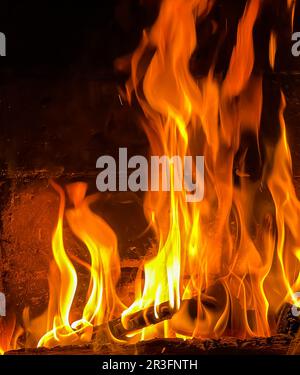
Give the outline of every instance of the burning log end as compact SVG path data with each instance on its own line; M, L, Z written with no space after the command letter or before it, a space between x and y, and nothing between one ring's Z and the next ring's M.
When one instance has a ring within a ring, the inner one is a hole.
M168 301L161 304L155 307L153 305L142 310L136 312L128 316L124 320L120 317L102 325L94 328L93 339L96 343L106 344L111 342L111 337L121 340L126 340L126 338L138 331L150 326L155 325L166 320L172 319L176 313L177 315L177 319L182 320L186 313L186 309L189 309L188 314L192 317L197 315L197 307L198 301L194 298L184 300L179 311L170 307L170 302ZM207 306L215 306L215 300L204 294L201 297L201 302ZM124 326L122 320L126 322Z
M286 334L294 336L299 332L300 328L300 316L296 316L293 312L293 305L289 303L285 303L281 308L278 315L277 326L277 333L282 334Z
M149 326L157 324L163 321L171 319L174 314L175 314L175 310L171 308L169 302L165 302L156 307L152 306L134 313L126 318L126 328L122 322L122 317L118 318L100 326L96 327L93 334L93 338L96 342L101 341L102 343L112 336L120 340L125 340L127 336L133 333Z
M119 334L115 337L125 337L128 333L136 331L151 325L153 325L169 319L173 316L173 310L169 307L169 302L164 302L166 303L161 304L155 309L153 305L143 310L137 312L128 317L125 328L120 318L116 320L109 323L109 327L112 333L116 332Z

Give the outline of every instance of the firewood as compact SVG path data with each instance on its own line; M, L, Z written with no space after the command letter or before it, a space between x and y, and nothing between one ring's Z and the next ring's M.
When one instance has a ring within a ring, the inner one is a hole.
M277 326L277 333L280 334L288 334L294 336L299 332L300 326L300 316L297 316L293 315L293 306L289 303L285 303L280 310L278 315Z
M43 348L24 349L7 352L6 355L57 355L78 354L83 355L100 354L104 355L119 354L124 354L131 355L136 354L143 355L147 354L156 355L184 355L187 353L191 355L224 354L238 355L243 354L262 355L260 354L277 355L283 355L287 354L291 346L296 342L290 335L276 335L267 338L257 337L245 339L240 339L232 337L225 337L218 339L208 339L204 340L198 339L193 339L185 340L177 338L171 339L154 339L146 341L142 341L133 345L118 343L116 342L95 347L92 343L78 346L59 346L51 349Z
M125 339L127 335L140 330L151 325L157 324L165 320L171 319L171 318L175 312L175 310L171 308L169 302L164 302L156 307L152 306L142 310L136 312L132 314L126 318L126 327L123 325L121 317L100 326L94 328L93 339L97 341L104 342L106 337L110 337L112 336L118 339Z

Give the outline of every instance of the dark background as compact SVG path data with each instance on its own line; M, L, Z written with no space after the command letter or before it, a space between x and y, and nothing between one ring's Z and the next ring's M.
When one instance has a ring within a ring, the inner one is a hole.
M54 174L64 171L79 171L94 170L96 159L104 153L114 154L119 146L127 146L134 153L145 151L146 140L139 128L136 113L118 99L118 86L123 85L130 71L117 71L114 64L116 59L133 51L138 44L143 28L148 27L154 22L159 8L159 0L110 0L93 2L51 1L28 0L24 1L1 1L0 14L0 31L7 35L7 56L0 58L0 167L2 175L12 174L20 170L28 171L45 169ZM191 62L191 69L194 75L206 74L217 47L221 45L216 68L218 72L226 72L236 35L237 23L244 10L246 0L217 0L209 17L197 25L198 46ZM268 59L268 46L271 28L278 33L278 50L274 77L278 82L284 80L287 73L292 74L300 71L300 60L291 56L291 29L285 0L265 0L261 14L256 24L254 32L256 55L256 70L271 74ZM299 1L295 17L295 30L300 30ZM212 36L212 20L218 21L219 31ZM298 85L297 77L288 81L289 85ZM294 95L294 88L288 88L287 95Z
M76 67L82 73L90 74L87 69L99 70L103 69L112 70L114 58L133 51L137 45L143 28L154 21L159 1L155 0L146 1L132 0L111 0L92 2L54 1L46 0L40 1L30 0L25 2L21 1L1 1L0 29L7 35L7 59L1 59L2 77L10 73L26 74L33 73L62 74L72 67ZM107 78L112 78L108 74Z
M7 35L7 57L0 60L1 72L1 78L9 77L9 73L27 74L35 72L61 74L72 66L88 74L87 69L112 69L114 59L133 51L137 45L140 38L142 29L152 24L158 12L160 0L108 0L93 2L88 1L82 2L42 0L44 1L30 0L26 1L1 1L0 22L0 30ZM257 23L257 33L258 50L262 47L265 39L271 28L278 32L280 41L279 52L289 47L289 43L283 45L290 37L289 25L290 21L286 9L286 0L264 0L262 13ZM228 26L227 34L222 27L216 37L222 37L224 47L231 47L229 42L234 42L236 34L236 24L243 12L246 0L217 0L208 21L215 18L221 26L226 19ZM297 63L287 55L277 62L278 69L290 68ZM206 42L206 36L209 22L204 22L199 28L199 43L202 47ZM300 30L300 5L298 1L295 19L295 31ZM227 61L221 56L224 68ZM213 48L214 40L209 41ZM232 51L228 48L229 56Z

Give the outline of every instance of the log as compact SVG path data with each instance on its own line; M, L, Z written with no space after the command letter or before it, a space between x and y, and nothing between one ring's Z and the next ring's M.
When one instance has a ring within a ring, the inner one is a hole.
M300 326L300 317L298 316L294 316L293 313L293 309L292 311L293 306L289 303L285 303L280 310L278 315L277 328L277 333L282 334L288 334L294 336L299 332Z
M211 355L225 354L234 355L250 354L253 355L283 355L288 354L291 348L299 346L299 339L296 339L289 335L277 335L266 338L256 337L255 338L241 339L229 337L225 337L218 339L209 339L205 340L197 339L185 340L177 338L171 339L154 339L146 341L142 341L134 345L128 345L116 343L107 344L100 346L96 349L92 343L78 346L55 347L50 349L44 348L15 350L5 353L5 355L68 355L72 354L87 355L93 354L98 355L124 354L131 355L135 354L142 355L187 355Z
M112 336L118 339L125 339L127 335L133 333L149 326L157 324L165 320L171 319L175 312L175 310L171 308L169 302L166 302L159 305L156 309L156 315L154 306L151 306L143 310L138 311L130 315L126 320L126 327L123 325L121 317L111 321L94 329L93 337L96 342L100 340L102 342L104 336L108 330L110 338L112 334Z
M172 318L174 314L179 311L170 307L170 302L168 301L159 305L155 308L153 305L129 315L126 319L126 328L122 322L122 318L120 317L100 326L94 328L93 337L96 341L102 342L107 340L107 338L109 343L111 340L111 335L118 339L125 339L127 335L131 334L142 329L159 323ZM195 307L195 302L197 305L197 297L183 301L188 304L193 303L194 310L197 311L197 307ZM202 303L210 303L210 298L204 294L201 297Z

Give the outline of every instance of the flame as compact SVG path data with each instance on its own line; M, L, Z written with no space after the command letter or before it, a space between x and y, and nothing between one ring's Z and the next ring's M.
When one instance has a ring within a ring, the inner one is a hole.
M13 315L9 317L1 317L0 320L0 355L3 355L6 351L11 350L16 348L16 347L13 343L13 336L15 328L16 322L16 317Z
M299 250L300 246L300 241L298 228L300 223L300 203L297 197L293 183L292 176L292 162L288 144L284 118L283 114L286 104L285 98L283 93L281 93L281 104L279 116L281 136L279 141L272 156L269 153L273 167L271 174L268 180L268 186L272 195L275 206L275 210L277 227L277 255L278 255L281 278L277 278L284 284L282 290L287 292L286 300L290 302L297 303L293 294L298 290L300 281L299 266L300 254Z
M254 69L255 59L253 32L263 3L259 0L248 0L238 26L236 40L225 76L216 73L213 62L207 75L196 78L190 72L190 60L197 46L196 24L209 15L215 4L213 0L163 0L158 18L152 28L144 31L141 42L131 59L131 78L125 87L129 103L135 98L143 113L141 124L149 140L149 156L158 156L170 169L170 188L167 192L161 188L165 177L163 167L150 177L156 188L145 193L143 209L148 222L156 237L155 255L141 263L136 280L136 295L129 308L121 302L117 293L117 283L120 276L120 263L116 232L90 208L98 196L87 196L87 183L75 183L65 187L72 207L65 210L66 198L64 190L55 183L51 183L60 198L58 219L52 240L53 259L49 272L49 305L45 314L32 321L26 308L23 315L27 333L33 333L30 343L48 347L81 343L90 341L95 327L105 325L120 316L128 343L155 337L179 338L234 336L239 337L268 336L275 332L274 322L276 314L284 302L297 303L293 294L300 288L300 238L299 234L300 206L293 183L292 163L284 117L286 103L282 92L278 116L278 136L276 140L263 139L261 132L263 101L263 76ZM193 164L190 172L197 183L199 172L195 157L204 154L204 200L190 202L187 191L178 186L178 177L185 175L182 164L177 161L192 156ZM73 313L80 281L72 260L82 265L91 276L85 303L79 316ZM63 234L64 225L68 226L84 247L90 260L84 260L65 249ZM149 326L130 331L132 317L141 316L141 320L147 321L147 314L152 315ZM11 347L14 324L7 329L0 345L1 353ZM270 66L274 69L277 44L273 31L270 36L269 53ZM172 319L161 321L162 306L167 307ZM293 18L295 1L287 0ZM121 338L111 337L115 342Z
M275 65L275 61L277 46L277 37L274 31L272 31L270 36L269 47L269 58L270 64L273 70L274 70Z
M173 156L205 155L205 199L201 202L188 203L184 192L178 192L173 184L170 192L147 192L144 204L144 211L158 239L158 254L144 265L145 279L138 279L136 300L123 314L123 324L131 312L153 305L155 309L160 302L169 301L170 308L179 311L164 330L143 331L142 338L160 335L167 337L218 337L224 334L243 336L269 336L273 327L269 325L269 314L274 313L285 299L291 300L296 285L293 276L298 275L299 265L295 263L292 253L299 257L298 245L289 246L286 242L286 225L292 234L296 231L298 201L292 183L291 162L284 128L283 105L280 110L279 123L281 135L271 159L262 164L262 151L268 145L261 145L259 137L263 97L262 77L253 71L255 58L253 42L253 29L260 13L261 1L249 0L238 26L237 36L227 73L224 79L216 75L212 66L207 77L194 80L189 69L189 61L197 45L195 21L208 15L214 2L202 0L164 0L162 4L158 19L150 31L145 31L141 43L132 58L132 76L127 85L127 93L129 101L134 93L145 115L143 126L150 144L150 155L167 155L171 160ZM251 136L256 143L258 165L263 166L264 173L261 179L255 179L248 166L249 150L240 142L245 133ZM276 47L275 37L272 33L270 44L270 65L274 67ZM188 299L196 300L197 318L193 320L188 313ZM264 192L268 187L275 209L275 219ZM257 200L261 200L261 213L256 210ZM284 214L288 201L289 205L288 213ZM270 173L271 164L274 172Z
M49 346L52 341L59 343L66 342L70 344L77 340L77 335L73 330L70 323L70 313L77 286L77 273L65 250L63 238L63 221L65 206L65 195L63 189L52 181L53 188L59 193L60 199L59 213L57 225L53 235L52 242L53 255L55 263L52 264L50 268L49 281L50 297L48 311L48 328L53 327L39 341L38 346Z
M296 5L296 0L287 0L287 5L289 12L290 10L291 16L291 26L293 32L294 25L294 21Z
M115 234L106 222L91 211L89 206L97 197L94 196L84 199L87 187L85 183L78 183L68 186L69 196L73 201L75 208L67 212L68 223L75 234L86 246L90 254L91 260L91 282L88 300L83 311L83 320L98 325L102 324L103 322L112 318L118 308L123 307L116 294L115 287L120 275L120 264L117 246L117 239Z
M133 88L148 121L143 125L150 143L150 155L166 156L170 159L171 181L170 192L148 192L145 197L144 208L145 214L151 223L159 242L157 256L145 263L145 280L143 291L132 306L123 313L123 321L126 325L126 316L136 310L153 305L155 310L160 303L169 301L171 309L178 310L181 302L183 269L186 253L198 239L199 232L195 229L199 223L199 216L197 212L194 216L186 204L186 194L176 189L174 185L174 176L175 170L171 160L174 156L183 157L189 153L189 124L192 120L192 110L201 97L196 84L189 71L189 61L197 42L194 24L196 15L204 15L208 13L212 3L208 1L163 1L157 22L149 33L144 33L142 43L132 58L132 80L128 85L128 95ZM139 92L139 79L138 75L140 60L150 47L156 49L143 78L143 93ZM172 335L167 326L163 330L163 334ZM138 290L142 289L141 280L137 280L139 284Z
M65 206L65 193L55 182L51 183L60 196L60 202L58 222L53 236L52 245L55 264L51 264L49 279L50 297L48 309L48 330L39 341L38 346L51 347L57 345L68 345L83 342L90 341L93 327L108 321L118 310L124 307L116 295L115 288L120 272L119 258L117 252L117 240L115 234L105 221L92 212L89 206L97 197L93 196L85 198L87 183L77 183L67 186L70 199L74 205L74 209L69 209L66 214L70 227L74 233L86 246L90 254L91 262L89 269L91 277L86 303L82 313L81 319L71 322L70 317L78 280L75 269L64 247L63 236L63 221Z

